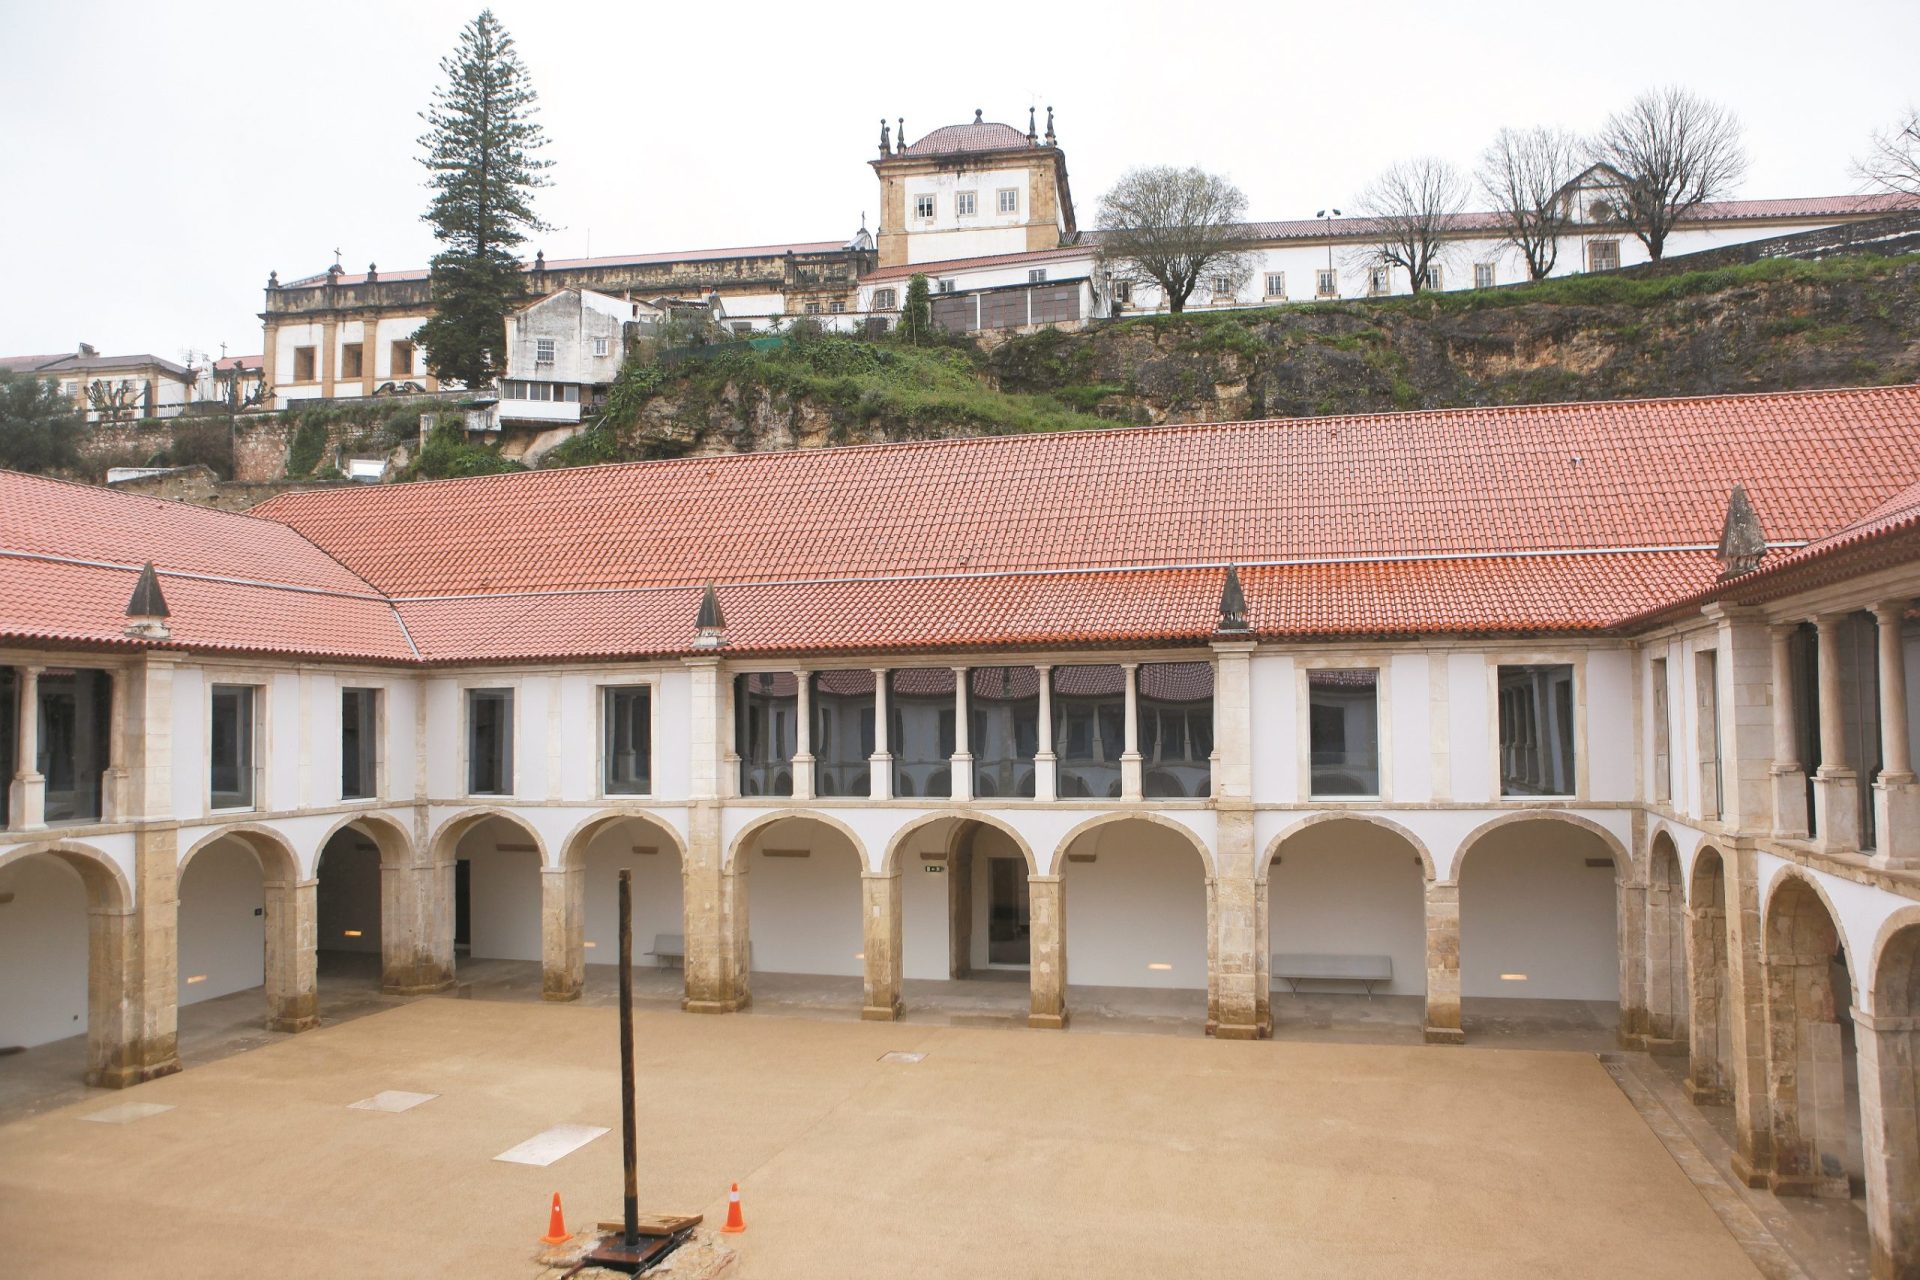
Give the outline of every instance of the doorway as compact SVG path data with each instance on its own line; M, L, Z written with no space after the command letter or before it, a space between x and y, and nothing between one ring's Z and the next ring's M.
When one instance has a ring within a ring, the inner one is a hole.
M1028 869L1024 859L1015 857L989 857L988 964L996 966L1026 967L1030 965L1030 942L1031 932Z

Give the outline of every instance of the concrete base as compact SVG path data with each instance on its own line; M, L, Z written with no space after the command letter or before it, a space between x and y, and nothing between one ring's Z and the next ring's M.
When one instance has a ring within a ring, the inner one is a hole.
M1423 1039L1427 1044L1462 1045L1466 1042L1463 1028L1453 1027L1434 1027L1430 1026L1423 1029Z
M1257 1024L1220 1024L1209 1027L1209 1034L1220 1040L1256 1040L1268 1038L1271 1029Z
M1846 1200L1852 1195L1847 1177L1827 1177L1812 1175L1790 1175L1768 1174L1762 1184L1776 1196L1796 1196Z
M1069 1016L1065 1011L1058 1014L1049 1014L1029 1013L1027 1021L1029 1028L1051 1030L1065 1030L1068 1024Z
M726 1000L711 1001L699 1000L683 1000L681 1008L686 1012L701 1014L719 1014L739 1012L750 1006L750 998L737 998Z
M320 1019L315 1015L309 1014L295 1017L273 1017L268 1020L267 1027L271 1031L285 1033L297 1033L315 1029L321 1025Z
M1745 1154L1736 1151L1730 1161L1730 1168L1736 1180L1746 1187L1757 1189L1766 1189L1770 1187L1770 1174L1753 1163Z
M872 1006L863 1006L860 1016L863 1021L894 1021L900 1018L903 1008L901 1002L895 1001L892 1005Z

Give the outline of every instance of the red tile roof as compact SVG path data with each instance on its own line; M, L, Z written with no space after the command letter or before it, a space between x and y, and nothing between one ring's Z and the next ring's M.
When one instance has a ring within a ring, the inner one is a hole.
M545 260L547 270L566 270L721 260L830 252L847 248L847 241L782 243L768 245ZM411 268L394 271L379 270L376 281L410 281L428 279L429 271L425 268ZM327 274L323 273L283 283L281 288L304 288L326 284ZM367 272L341 272L337 282L343 285L367 284ZM535 262L526 259L521 265L523 270L533 271Z
M912 652L1201 644L1213 636L1225 564L1239 564L1254 632L1264 638L1602 632L1714 587L1719 567L1713 555L1732 484L1744 482L1779 555L1857 525L1919 523L1920 386L1482 409L986 438L689 459L283 495L241 517L0 472L0 633L115 642L138 563L158 561L181 643L407 659L410 642L429 663L685 654L704 582L718 583L731 655ZM186 572L253 581L208 583L218 602L196 597ZM21 555L107 562L68 582L66 565Z
M932 276L967 270L988 269L999 266L1020 266L1033 263L1078 259L1091 260L1095 251L1090 245L1077 245L1014 253L909 264L876 270L860 277L862 284L909 278L918 272Z
M1003 123L969 123L937 128L911 144L903 147L899 154L914 157L1020 149L1025 150L1035 146L1022 131Z

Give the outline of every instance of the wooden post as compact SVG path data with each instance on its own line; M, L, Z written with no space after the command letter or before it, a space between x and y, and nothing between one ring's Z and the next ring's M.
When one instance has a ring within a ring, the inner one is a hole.
M623 1245L630 1250L638 1248L637 1177L637 1137L635 1107L635 1060L633 1036L633 1012L631 870L623 868L619 874L619 930L620 1014L624 1175L624 1222Z

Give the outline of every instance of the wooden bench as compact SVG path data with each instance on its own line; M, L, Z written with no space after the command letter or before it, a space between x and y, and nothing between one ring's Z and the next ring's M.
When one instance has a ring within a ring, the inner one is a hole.
M685 935L661 933L654 936L652 949L644 954L656 959L661 967L665 967L671 962L684 964L685 954Z
M1336 955L1274 954L1271 958L1271 976L1288 982L1293 994L1298 995L1298 982L1303 980L1354 981L1363 983L1370 1000L1375 982L1390 982L1393 975L1391 957L1384 955Z

